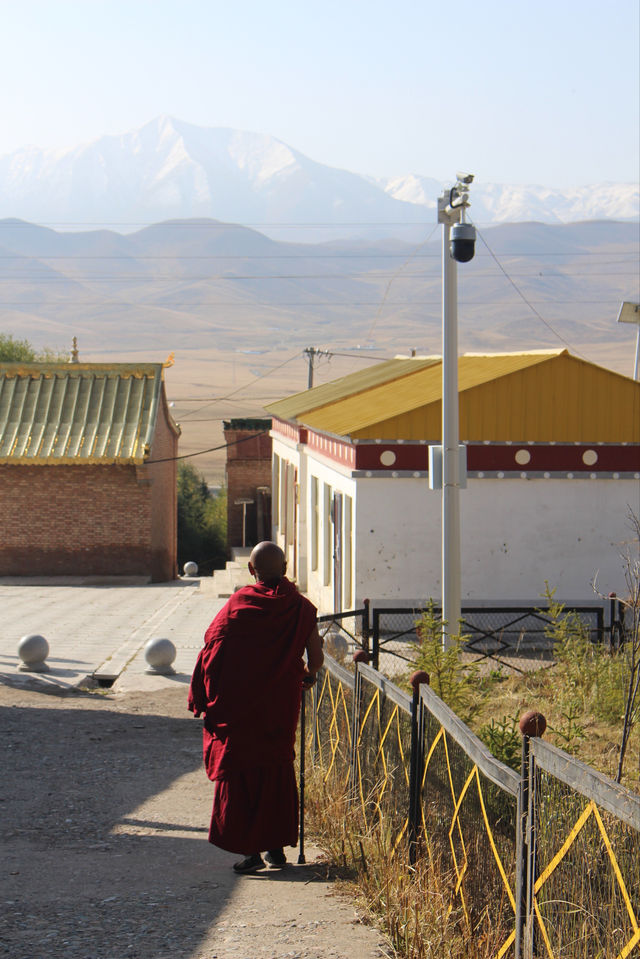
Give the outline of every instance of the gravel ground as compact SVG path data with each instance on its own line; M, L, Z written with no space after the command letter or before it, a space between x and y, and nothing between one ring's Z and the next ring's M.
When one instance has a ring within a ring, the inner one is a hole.
M212 793L201 764L200 724L186 713L184 687L123 694L75 691L62 694L31 679L0 687L0 711L2 718L0 828L5 864L0 874L0 954L17 959L378 959L389 954L378 931L361 923L352 905L333 894L329 870L316 849L307 850L308 865L265 871L251 877L236 877L229 867L236 857L213 848L206 840ZM289 857L295 864L298 850L289 850Z

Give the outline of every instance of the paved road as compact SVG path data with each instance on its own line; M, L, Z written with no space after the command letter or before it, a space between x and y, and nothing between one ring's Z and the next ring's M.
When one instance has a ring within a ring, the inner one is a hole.
M81 685L90 677L96 675L106 683L112 680L117 691L153 689L182 682L191 674L204 632L224 601L201 589L199 580L183 579L170 584L148 585L83 585L76 581L69 581L64 585L29 585L0 583L0 680L16 682L20 676L33 678L34 674L19 672L18 643L25 634L40 633L49 643L48 672L39 674L38 679L46 685L67 688ZM144 652L145 643L152 638L169 638L176 646L175 677L148 675Z
M261 959L376 959L388 955L377 930L359 923L353 906L335 897L318 849L307 848L307 865L237 878L229 867L237 857L214 848L205 840L212 792L201 763L200 724L186 712L186 688L206 626L224 602L199 588L198 581L181 580L172 585L99 585L92 583L21 585L0 582L0 710L4 732L0 743L2 778L0 830L9 867L0 875L0 940L11 959ZM38 631L50 642L49 672L38 674L18 671L17 645L22 636ZM174 676L148 675L143 650L152 637L170 637L177 649ZM90 693L81 689L91 675L116 678L111 688ZM297 851L289 849L289 858L295 863Z

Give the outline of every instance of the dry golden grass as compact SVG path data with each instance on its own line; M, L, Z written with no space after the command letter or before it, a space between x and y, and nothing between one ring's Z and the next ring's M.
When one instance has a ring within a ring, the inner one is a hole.
M453 870L449 871L442 861L435 862L423 854L416 865L410 865L406 852L406 842L393 853L390 840L380 829L364 827L358 804L350 803L346 790L334 779L327 785L322 769L314 769L307 779L306 808L310 828L318 845L326 851L329 867L338 879L340 889L357 902L361 912L380 927L388 938L391 955L404 959L487 959L494 956L513 928L513 914L505 915L505 926L501 928L484 915L478 930L471 932L465 922L461 909L451 893L455 884Z

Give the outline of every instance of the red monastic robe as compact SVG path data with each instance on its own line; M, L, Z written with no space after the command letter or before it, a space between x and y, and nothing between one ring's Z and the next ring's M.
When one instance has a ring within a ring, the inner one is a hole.
M207 774L215 785L209 841L226 850L244 855L296 844L298 831L298 797L293 765L295 736L301 702L304 647L316 623L316 608L284 577L271 586L261 582L238 590L215 618L205 633L205 643L194 668L189 695L189 708L197 717L204 713L203 752Z

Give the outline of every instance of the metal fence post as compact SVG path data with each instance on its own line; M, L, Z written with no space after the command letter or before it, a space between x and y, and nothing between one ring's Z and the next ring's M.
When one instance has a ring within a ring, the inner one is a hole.
M311 757L310 757L312 766L315 766L318 743L318 724L317 719L319 695L318 692L318 683L316 682L310 691L310 695L312 696L312 726L311 749Z
M610 651L613 652L617 645L616 640L619 642L619 637L617 623L617 596L615 592L611 592L608 596L609 600L609 641Z
M373 609L373 616L372 645L371 659L373 668L377 670L379 669L379 628L380 618L378 609Z
M364 599L363 602L362 627L362 647L369 657L370 651L370 647L369 643L370 639L370 599Z
M368 654L361 650L352 655L355 667L355 676L353 698L351 740L351 750L349 780L349 790L351 798L355 798L357 790L358 748L358 739L360 710L361 688L362 682L359 669L359 664L368 661Z
M546 728L546 718L539 712L531 710L521 716L519 726L523 739L521 775L521 805L519 826L517 836L517 863L515 959L534 959L536 946L534 906L534 888L536 876L537 830L537 793L535 771L535 760L531 753L530 742L531 737L542 736Z
M619 598L617 601L617 614L618 642L619 647L621 650L624 646L626 638L625 621L626 608L624 603Z
M412 866L416 863L418 849L420 797L424 758L423 735L422 708L420 696L420 684L429 684L429 675L424 671L420 670L413 673L410 680L413 689L411 719L411 739L409 785L408 837L409 843L409 861Z
M514 959L522 959L527 911L527 873L528 855L527 828L529 789L529 761L530 757L529 736L523 735L522 741L521 776L520 791L517 802L517 808L518 826L516 836L516 934L514 946Z

